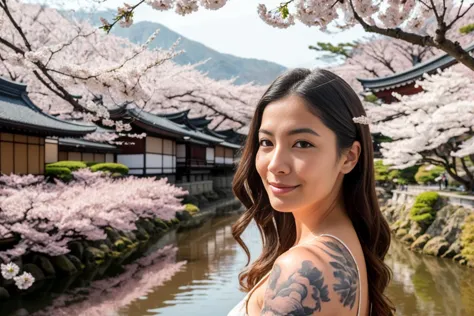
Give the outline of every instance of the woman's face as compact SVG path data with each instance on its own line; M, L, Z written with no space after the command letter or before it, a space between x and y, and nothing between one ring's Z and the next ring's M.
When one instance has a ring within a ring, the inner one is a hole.
M323 124L321 120L308 110L303 99L297 96L289 96L283 99L270 103L264 110L261 124L258 134L259 146L256 158L256 167L269 197L270 203L275 210L283 212L292 212L315 207L329 195L339 179L341 184L345 168L345 158L337 159L336 134Z

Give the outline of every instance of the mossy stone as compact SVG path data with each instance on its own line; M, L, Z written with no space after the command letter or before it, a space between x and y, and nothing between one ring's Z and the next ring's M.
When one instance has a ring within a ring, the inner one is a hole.
M10 298L10 294L9 293L4 287L0 287L0 301L5 301L9 299Z
M155 231L155 226L147 219L143 219L138 222L137 223L138 226L143 228L148 234L153 234Z
M84 252L85 260L88 263L92 263L96 261L97 260L102 260L106 257L105 253L101 250L93 247L87 247Z
M133 243L129 238L125 237L121 237L121 238L120 240L124 242L126 246L132 245Z
M409 234L406 235L400 240L404 243L410 245L415 241L415 237L413 235Z
M112 250L105 244L101 244L99 248L101 250L106 254L107 254Z
M424 234L416 239L411 245L410 248L411 250L417 252L421 252L426 244L431 238L432 237L428 234Z
M81 260L82 260L83 257L84 247L82 243L78 241L74 241L69 243L68 248L70 249L70 253L75 256Z
M404 228L399 228L396 234L396 236L399 238L401 238L408 234L408 230Z
M117 231L110 227L107 227L105 230L106 233L108 237L111 241L111 242L115 242L116 240L120 239L121 236Z
M56 270L50 260L46 257L42 255L35 255L33 258L33 263L35 263L44 273L46 277L54 277L56 274Z
M51 257L51 261L57 272L66 275L73 275L78 272L74 264L64 255L60 255L60 256Z
M438 236L431 239L431 240L427 242L423 249L423 253L426 254L435 256L439 256L448 250L449 246L449 243L442 237Z
M163 230L167 230L169 228L167 224L162 220L158 218L155 218L154 221L155 227L158 228L162 229Z
M133 242L137 241L137 238L133 232L125 232L126 238L127 238Z
M75 256L71 254L70 254L66 256L68 257L68 259L72 262L78 271L82 271L85 267L81 261L80 259Z
M137 229L135 233L136 236L139 241L145 241L149 240L149 234L141 227L137 227Z
M123 251L126 247L125 242L121 240L117 240L114 244L114 248L119 251Z

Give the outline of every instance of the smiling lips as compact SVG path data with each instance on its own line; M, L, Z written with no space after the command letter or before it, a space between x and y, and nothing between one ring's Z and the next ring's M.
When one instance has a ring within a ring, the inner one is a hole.
M294 186L288 185L281 183L269 182L270 189L271 189L273 194L277 195L284 194L288 193L300 186L298 185Z

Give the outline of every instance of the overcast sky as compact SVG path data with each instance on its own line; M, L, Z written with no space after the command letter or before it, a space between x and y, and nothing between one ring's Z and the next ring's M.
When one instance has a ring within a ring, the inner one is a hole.
M135 13L134 21L139 22L144 20L158 22L188 38L202 43L207 46L221 52L243 57L262 59L272 61L288 67L309 67L321 65L321 62L316 60L316 52L308 49L308 45L314 44L318 41L335 43L351 41L360 38L366 34L360 26L338 34L326 34L319 31L314 27L310 28L298 22L288 29L277 29L266 24L258 17L257 10L258 3L264 3L269 8L275 8L282 0L230 0L222 9L215 11L210 11L202 8L197 12L184 17L177 15L174 11L162 12L154 10L146 4L142 4ZM99 8L116 8L123 5L124 0L106 0ZM68 0L67 8L78 8L77 1ZM127 0L128 4L134 4L139 0Z

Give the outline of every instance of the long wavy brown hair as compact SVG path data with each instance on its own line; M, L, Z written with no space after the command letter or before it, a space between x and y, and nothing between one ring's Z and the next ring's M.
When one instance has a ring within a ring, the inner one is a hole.
M233 236L246 252L248 259L246 267L239 275L239 282L242 290L249 292L263 276L270 271L276 259L294 245L296 238L296 229L293 214L280 212L273 210L261 179L256 169L255 159L258 149L258 134L264 110L268 104L290 95L296 95L306 100L308 109L336 134L338 152L340 156L344 149L350 148L354 141L359 141L361 145L361 153L357 164L352 171L344 176L342 191L345 205L349 206L346 210L356 231L362 247L366 262L368 276L369 296L372 307L372 315L382 316L394 314L395 308L388 298L383 293L392 278L391 271L384 262L384 258L389 248L391 239L389 227L379 208L375 188L372 139L368 125L356 124L352 119L366 114L359 98L352 88L340 77L329 71L320 69L312 71L305 69L297 68L284 73L273 82L264 94L257 105L233 180L233 192L247 209L232 228ZM253 219L261 234L263 249L261 255L250 265L250 252L240 236Z

